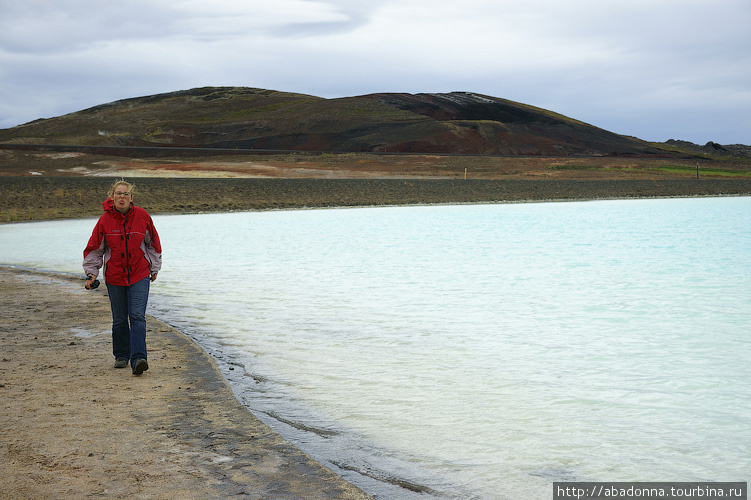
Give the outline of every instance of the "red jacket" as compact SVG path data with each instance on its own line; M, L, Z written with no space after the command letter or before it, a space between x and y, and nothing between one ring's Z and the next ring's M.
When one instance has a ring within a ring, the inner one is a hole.
M145 210L132 204L126 215L115 210L112 199L108 198L103 202L104 212L100 217L84 250L83 268L87 275L98 276L100 268L104 265L105 282L114 285L129 286L159 271L161 267L161 246L158 234L150 216Z

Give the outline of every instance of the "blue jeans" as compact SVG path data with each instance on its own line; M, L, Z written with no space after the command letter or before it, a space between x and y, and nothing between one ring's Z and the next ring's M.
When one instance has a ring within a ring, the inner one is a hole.
M107 284L113 319L112 329L113 353L116 359L129 359L132 367L137 359L147 359L146 338L146 327L145 314L149 292L150 278L148 277L130 286L120 286Z

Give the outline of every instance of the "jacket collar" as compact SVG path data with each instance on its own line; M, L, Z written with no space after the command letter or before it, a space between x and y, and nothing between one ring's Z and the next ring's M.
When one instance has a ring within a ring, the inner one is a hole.
M109 196L103 203L103 208L105 212L109 212L115 215L119 215L124 217L131 212L134 207L133 201L130 203L130 207L128 212L124 214L117 211L114 206L114 202Z

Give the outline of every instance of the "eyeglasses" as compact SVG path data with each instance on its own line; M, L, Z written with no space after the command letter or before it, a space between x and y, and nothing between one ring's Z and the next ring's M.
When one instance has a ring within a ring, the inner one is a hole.
M114 192L114 195L117 196L129 196L132 194L129 192Z

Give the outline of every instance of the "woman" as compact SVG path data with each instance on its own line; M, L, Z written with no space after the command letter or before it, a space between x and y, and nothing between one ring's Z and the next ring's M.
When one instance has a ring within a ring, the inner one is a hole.
M149 213L133 204L134 185L120 179L113 185L107 199L103 202L104 212L99 219L84 251L83 268L88 277L85 286L88 290L99 273L99 269L104 265L104 274L110 300L113 320L112 328L113 352L115 359L115 368L125 368L130 361L133 374L140 375L148 369L146 342L146 330L145 315L150 283L156 279L161 266L161 247L159 237Z

